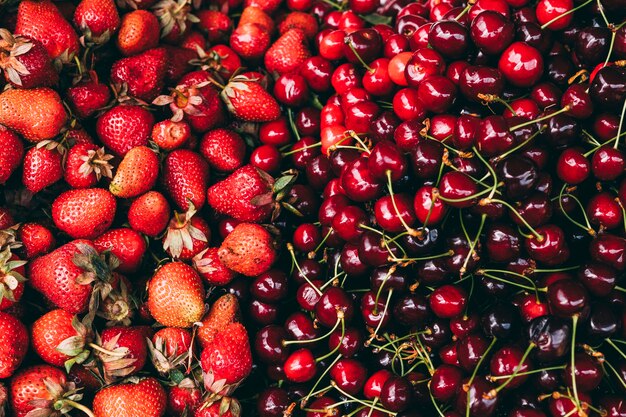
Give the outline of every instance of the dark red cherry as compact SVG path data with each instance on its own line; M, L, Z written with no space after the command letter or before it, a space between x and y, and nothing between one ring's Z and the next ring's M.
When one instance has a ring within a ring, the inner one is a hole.
M463 372L459 367L443 364L438 366L432 376L430 384L430 389L433 397L439 401L447 402L454 398L461 387L463 378Z
M495 11L487 10L477 15L472 21L470 28L471 37L475 45L484 52L492 55L501 53L512 41L515 33L514 29L514 25L511 21L506 19L503 15Z
M591 116L593 112L593 104L590 96L588 92L588 87L582 84L573 84L568 87L561 97L561 107L569 106L570 110L566 113L578 119L585 119Z
M434 50L426 47L423 47L416 50L406 64L404 72L408 85L412 87L418 87L422 81L433 75L442 75L445 71L445 61L441 54Z
M604 263L620 271L626 270L626 241L624 238L613 235L609 233L605 233L596 237L590 244L589 251L593 259L600 263Z
M366 325L375 328L384 328L389 323L391 316L390 308L386 307L387 297L385 296L380 296L377 301L377 296L376 292L368 291L363 296L361 299L361 306L360 306L362 318Z
M286 274L280 270L276 269L272 269L256 277L252 283L250 289L251 295L261 301L270 303L279 301L285 297L287 293L287 286L288 278Z
M299 107L305 104L309 98L309 91L306 79L301 74L284 74L276 80L273 91L276 98L280 103L290 107Z
M335 330L330 336L328 340L328 347L331 351L338 347L339 353L345 357L352 357L362 348L364 340L362 332L358 329L353 327L348 327L342 333L342 329Z
M429 43L439 53L448 58L459 58L463 56L469 47L469 35L467 29L457 22L453 20L440 21L432 25L429 34Z
M614 288L616 284L618 274L614 269L607 265L599 263L588 263L580 268L578 272L578 277L580 281L587 289L591 294L603 297L608 296Z
M330 61L321 56L314 56L307 59L303 64L300 70L300 74L304 77L311 90L318 92L324 92L329 90L331 86L331 78L334 68Z
M439 184L438 189L446 204L456 208L461 208L470 207L475 204L476 198L475 196L478 191L476 183L468 176L462 173L456 171L452 171L443 175Z
M315 310L315 307L320 300L321 296L319 289L324 282L317 280L312 280L311 283L306 282L300 285L297 291L296 296L297 301L299 306L307 311L311 311Z
M532 370L532 366L531 361L527 359L522 362L522 359L525 353L520 349L513 346L507 346L509 347L504 347L495 352L491 358L490 365L490 374L495 377L509 376L515 373L524 373ZM529 377L529 375L520 375L515 377L508 382L507 389L512 389L520 387ZM508 379L501 379L500 382L508 381Z
M423 120L427 112L423 102L420 100L416 89L408 88L403 88L405 89L398 90L394 96L392 102L394 112L401 120L406 121L416 119L419 121Z
M388 141L394 141L394 133L401 122L395 114L391 111L383 111L371 121L369 129L373 142Z
M590 171L590 164L587 158L578 150L570 148L563 151L559 157L557 164L557 174L561 180L569 184L578 184L585 180L588 176Z
M555 314L564 317L570 317L581 313L584 308L588 306L589 300L588 292L582 284L576 281L570 280L560 280L550 285L547 292L548 300L551 311Z
M363 157L348 165L341 176L343 189L345 190L347 196L354 201L361 202L372 200L378 197L381 193L383 189L383 185L375 180L372 176L368 168L368 163L367 158Z
M267 303L257 300L253 300L249 306L249 313L253 320L262 325L267 325L276 322L279 314L279 308L276 304Z
M435 188L431 186L423 186L416 192L413 203L413 208L416 218L421 224L430 226L439 224L443 219L447 211L447 206L441 199L435 198L436 192Z
M410 406L412 399L412 392L413 390L409 382L404 378L397 376L392 376L386 381L381 390L380 398L380 402L387 411L398 412L403 411Z
M381 369L373 373L367 380L363 388L363 393L366 398L371 400L377 397L379 397L383 386L388 379L394 375L391 372L385 369Z
M555 225L549 224L536 228L536 231L541 238L541 239L533 235L525 240L525 247L528 253L535 259L541 262L548 262L559 254L566 245L564 232L561 228Z
M300 251L305 253L310 252L316 249L321 242L322 238L321 233L319 228L313 224L309 223L303 223L296 228L293 235L293 244L296 249Z
M367 214L360 208L356 206L346 206L339 209L332 221L332 225L333 229L341 239L350 242L357 242L364 230L360 225L369 225L369 220Z
M286 377L291 381L300 383L309 381L316 375L316 362L312 352L308 349L304 348L295 351L288 357L284 364L284 372Z
M443 146L438 142L430 140L420 140L410 151L410 159L413 172L418 178L425 179L433 178L438 174L442 163L443 151Z
M295 167L299 169L304 169L309 162L316 156L320 154L320 150L319 146L314 145L320 142L312 137L308 136L303 138L294 144L291 150L292 153L291 156L292 161Z
M626 164L624 156L621 150L617 149L610 145L604 145L594 152L592 159L591 168L594 175L597 179L604 181L610 181L618 178L624 171Z
M515 143L515 139L513 135L509 130L507 122L505 118L501 116L492 115L481 120L475 133L476 143L478 148L482 154L488 157L496 156L502 154L513 147Z
M323 293L315 307L316 317L319 323L327 327L332 327L337 323L340 316L339 310L342 312L341 316L343 317L346 323L351 320L354 310L352 301L345 291L337 287L328 287Z
M616 66L605 66L598 71L591 82L589 93L592 98L600 105L606 108L621 108L626 97L626 83L623 69Z
M282 364L287 358L289 354L289 348L283 345L283 341L287 339L287 334L282 327L275 325L268 325L258 331L255 337L254 345L255 351L258 356L263 362L271 364Z
M518 257L520 252L520 238L518 233L510 226L503 224L497 224L490 227L487 232L485 245L490 259L495 262L508 262Z
M617 202L615 197L610 192L602 192L593 196L587 204L586 211L588 217L592 224L601 226L605 229L612 229L622 225L623 213L619 203Z
M395 233L403 231L408 227L411 227L415 222L416 217L413 211L413 203L411 197L403 193L380 197L376 202L374 208L374 213L377 223L383 230Z
M423 296L415 294L409 294L403 296L397 300L393 308L393 313L394 319L398 320L402 325L409 326L415 326L425 322L431 317L431 312L429 308L428 302Z
M501 73L498 69L484 66L468 66L461 74L459 81L459 88L465 97L471 100L480 101L479 94L498 96L502 94L504 87L504 81Z
M572 387L573 383L572 376L573 372L576 381L577 389L584 392L589 392L596 388L602 380L603 376L602 368L595 358L585 353L576 353L574 360L574 364L568 363L563 373L563 379L567 386Z
M405 175L407 168L407 162L404 155L393 142L387 141L381 141L374 146L371 151L368 160L368 167L373 178L378 181L382 181L386 182L389 174L392 182L398 181Z
M320 111L313 107L306 107L301 110L296 114L295 119L295 124L298 131L302 136L318 135L320 131Z
M369 265L363 262L358 252L358 244L354 243L346 243L341 250L340 257L340 264L341 268L347 275L358 276L364 275L369 272Z
M571 336L571 326L569 321L555 316L550 316L546 315L537 318L532 321L528 328L528 339L536 345L535 356L541 361L549 362L562 357L569 352Z
M277 387L271 387L264 390L259 396L257 400L257 410L260 417L282 417L291 403L287 393L285 390Z
M493 396L489 395L491 391L495 388L494 385L479 377L474 379L468 387L468 391L460 390L456 398L456 410L464 416L469 405L469 415L473 417L489 417L495 413L498 403L499 398L497 395ZM462 384L469 383L469 380L464 380Z
M456 97L456 85L446 77L442 75L432 75L422 82L421 82L418 88L418 96L426 109L427 110L436 113L444 113L452 106Z
M292 340L309 340L317 338L320 334L319 330L315 325L309 316L301 312L296 312L292 314L285 320L284 327L288 334Z
M366 381L367 371L365 367L357 360L348 358L342 358L331 367L329 373L330 376L340 389L352 395L355 395L360 392Z
M471 334L457 341L457 351L459 362L462 368L471 373L477 365L483 355L487 350L489 346L489 341L478 334Z
M506 193L507 197L514 201L523 199L533 190L538 180L538 172L533 162L527 158L517 155L512 155L500 163L497 170L500 178L505 184Z
M451 318L460 315L465 308L467 301L467 294L461 287L453 285L445 285L436 289L430 296L430 306L435 315L442 318Z
M331 78L331 83L337 94L344 95L354 88L359 88L362 86L360 77L355 66L350 63L346 63L337 67L334 71Z

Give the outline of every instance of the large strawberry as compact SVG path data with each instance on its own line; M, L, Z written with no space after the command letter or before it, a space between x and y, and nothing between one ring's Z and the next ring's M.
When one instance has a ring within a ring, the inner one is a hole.
M235 227L233 231L225 238L220 247L218 254L221 261L226 267L247 276L257 276L269 270L275 261L277 256L273 237L265 228L257 224L249 223L241 223Z
M69 149L65 160L64 173L64 180L73 188L87 188L95 186L102 177L112 178L112 166L109 162L114 156L107 154L104 147L100 147L92 143L77 143Z
M50 58L58 60L63 63L69 63L79 51L79 39L77 34L71 25L65 18L54 3L49 0L26 0L21 2L18 11L15 33L28 36L41 42L48 52Z
M281 36L268 50L265 56L265 65L267 70L271 73L275 72L281 75L298 71L301 66L311 55L307 45L305 33L299 29L290 29Z
M269 34L273 34L275 27L275 23L273 18L260 8L255 6L250 6L245 8L244 9L238 22L238 26L255 23L263 27Z
M10 177L14 171L18 168L22 161L24 154L24 145L18 136L13 132L0 125L0 184L4 184Z
M185 214L175 212L174 216L170 222L163 241L163 248L172 258L186 261L190 260L199 253L208 247L208 243L211 237L211 232L208 223L199 216L196 216L196 211L192 204Z
M180 209L184 210L188 210L190 201L198 211L204 205L206 191L209 179L209 165L203 157L194 151L183 149L178 149L171 152L165 160L163 168L163 182L168 193Z
M275 98L264 89L257 79L253 79L243 75L239 75L232 78L220 94L227 106L230 112L236 117L244 121L253 122L266 122L275 120L280 117L280 108Z
M94 245L99 252L110 250L113 255L119 260L119 265L116 270L122 273L129 273L136 272L140 266L147 249L147 245L145 239L136 231L130 228L116 228L106 232L94 240Z
M144 368L147 358L147 348L146 339L152 335L152 331L149 327L143 326L125 327L127 326L117 326L115 327L106 328L96 340L96 345L102 349L94 347L95 361L88 364L87 365L107 383L111 383L125 377L136 374Z
M157 180L159 169L159 159L155 152L146 146L137 146L128 151L119 165L111 183L109 189L113 195L122 198L131 198L136 197L152 189Z
M218 333L224 330L232 323L239 321L239 305L237 297L232 294L225 294L213 303L209 311L202 320L202 325L198 329L197 335L202 347L205 347L211 344Z
M83 33L87 40L99 44L106 43L110 38L118 29L120 25L120 18L114 0L82 0L76 8L73 19L74 23Z
M271 42L270 34L266 28L257 23L246 23L237 27L230 36L229 46L241 57L248 60L260 60L263 56L269 47Z
M237 274L223 265L219 259L218 252L219 248L207 248L193 257L193 265L201 276L209 285L216 286L223 286L228 284L235 278Z
M214 169L224 172L231 172L243 165L245 158L246 150L246 146L244 141L238 133L228 129L215 129L206 133L203 137L200 143L200 151Z
M62 162L63 158L62 149L56 142L46 141L42 141L27 151L23 163L22 182L30 192L36 193L53 184L60 180L63 176L63 171Z
M123 156L132 148L138 146L147 145L155 120L151 112L140 106L134 105L117 105L109 110L99 117L96 126L96 131L100 139L104 145L118 155Z
M82 79L73 86L67 89L67 98L74 112L78 117L83 118L89 117L108 104L111 96L111 91L107 85L99 82L97 75L94 71L89 71Z
M198 54L195 49L190 49L169 45L163 45L169 55L168 62L168 67L166 71L166 82L176 82L193 68L189 61L191 61L198 58Z
M166 392L157 380L153 378L146 378L136 382L129 382L118 385L106 387L97 393L93 402L93 410L95 417L162 417L165 413L167 398Z
M22 362L28 350L29 341L28 332L25 326L16 317L0 311L0 379L10 378Z
M58 134L65 125L67 120L67 114L59 96L55 91L48 87L29 89L8 89L0 94L0 123L15 131L31 142L37 142L47 139L51 139Z
M166 326L179 327L190 327L196 322L200 321L204 312L204 299L205 293L200 276L193 268L181 262L173 262L160 267L149 282L148 299L148 306L152 315L157 321Z
M121 53L126 56L136 55L147 50L158 46L160 35L160 27L158 19L154 14L144 10L135 10L124 15L116 40L116 44Z
M16 255L11 253L11 247L8 246L0 252L0 312L8 309L20 300L24 291L25 271L24 265L27 263L19 259Z
M58 83L58 75L46 50L40 42L25 36L13 36L7 29L0 29L0 68L4 73L5 79L15 87L26 88L53 86Z
M252 368L252 359L249 341L246 329L242 324L236 322L228 325L214 336L213 340L203 350L201 356L201 363L202 369L205 374L205 381L208 390L216 394L229 395L234 389L244 378L248 376Z
M314 39L319 31L317 19L311 14L299 11L291 11L279 25L279 31L281 35L292 29L299 29L303 31L307 39Z
M134 200L129 209L128 214L128 221L131 227L135 230L151 237L155 237L162 233L170 220L170 206L167 200L162 194L157 191L150 191Z
M75 239L85 238L86 239L93 239L99 236L111 226L115 215L117 205L115 197L107 190L99 188L81 189L69 190L59 195L52 204L52 218L56 226L61 230Z
M138 99L149 102L156 98L164 87L168 55L166 50L162 48L155 48L146 51L138 55L121 59L114 63L111 69L111 81L115 84L126 84L130 95Z
M268 220L274 207L273 192L274 179L266 173L251 165L247 165L238 169L225 179L215 184L208 189L207 196L208 204L216 211L241 221L256 222L262 222Z
M31 222L22 224L19 229L17 238L23 245L22 249L25 255L25 258L30 260L48 253L56 247L56 241L50 229L39 223L35 222Z
M195 382L192 378L186 378L176 385L168 388L167 415L176 416L181 416L186 415L191 417L190 413L201 405L202 401L202 393Z

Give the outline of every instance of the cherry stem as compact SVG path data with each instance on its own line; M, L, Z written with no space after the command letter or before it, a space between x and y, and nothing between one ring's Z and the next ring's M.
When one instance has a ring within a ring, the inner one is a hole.
M428 260L451 256L454 254L454 251L451 249L441 254L428 256L424 257L408 258L402 258L402 259L394 257L391 257L391 261L400 263L403 262L412 262Z
M623 387L626 388L626 382L621 374L610 364L608 360L605 359L603 363L603 366L607 366L615 375L620 382Z
M605 341L619 353L622 358L626 359L626 354L620 349L618 347L610 338L605 339Z
M484 227L485 221L487 217L486 214L483 214L476 234L475 238L470 241L464 222L462 214L459 217L461 226L466 237L470 245L468 253L461 268L460 267L459 273L461 276L465 273L469 260L475 253L474 249L477 244L481 234Z
M81 404L71 400L67 399L63 399L62 402L66 405L70 406L76 409L81 411L90 417L95 417L94 413L88 408L85 406Z
M350 39L347 36L344 41L355 55L359 61L367 71L371 73L374 72L372 68L366 63L364 61L360 55L356 50Z
M378 230L369 226L363 224L359 224L359 227L366 230L374 232L380 235L385 247L389 254L389 259L395 258L389 246L390 243L394 244L398 249L402 251L404 257L407 257L407 254L403 247L395 241L397 238L402 236L404 234L401 234L389 240L385 240L385 233Z
M491 109L488 105L493 102L499 103L505 106L514 116L518 116L515 110L510 106L508 102L496 95L479 93L477 96L481 101L481 104L485 105Z
M293 112L291 108L289 108L287 112L288 116L288 118L291 129L293 132L298 142L301 138L300 134L299 132L295 125L293 118Z
M375 299L375 306L373 312L375 314L377 314L377 304L380 296L387 281L391 275L396 269L396 265L393 265L389 267L388 271L383 280L377 291Z
M576 377L575 357L577 322L578 324L578 315L576 314L572 316L572 339L570 351L571 373L572 387L574 395L574 401L578 410L581 410L580 400L578 396L578 393Z
M467 387L466 410L465 416L470 417L470 410L471 406L470 399L471 391L469 388L473 382L476 377L477 373L483 362L497 341L497 337L493 337L488 347L482 355L479 360L473 371L471 376L467 384L465 384L464 389Z
M522 368L528 356L533 349L536 345L531 342L524 353L521 359L519 364L514 368L513 374L509 375L509 378L500 385L494 390L496 394L497 393L504 389L508 384L512 382L515 377L519 375L519 372Z
M493 158L493 162L498 162L502 160L506 157L527 145L529 143L545 130L542 126L541 128L537 130L538 131L534 133L527 139L504 153Z
M353 138L362 145L364 151L370 154L371 152L368 145L364 142L363 141L355 131L351 130L349 130L348 132L347 130L348 137L352 137Z
M562 186L558 197L559 201L559 205L563 214L570 222L588 232L591 236L595 236L596 234L595 230L591 226L585 210L578 198L571 193L563 194L566 190L568 186L567 183ZM577 203L583 214L586 224L586 226L573 219L566 211L563 206L563 196L567 196Z
M282 153L282 156L288 156L296 153L302 151L313 148L319 147L322 145L321 142L317 142L315 143L301 148L295 149L293 149L290 151Z
M428 390L431 401L439 416L441 417L445 417L445 416L439 405L437 403L435 399L432 394L432 390L430 388L430 382L429 385Z
M530 375L541 372L545 371L558 370L562 370L566 368L566 365L559 365L561 366L556 366L528 371L524 372L520 372L513 374L509 375L493 376L488 377L491 381L495 381L511 377L512 376L521 376Z
M571 109L570 105L567 105L557 111L554 112L536 119L525 122L522 123L514 126L509 129L511 132L523 127L547 120L557 115L568 111Z
M334 326L325 334L316 338L304 340L284 340L282 343L283 346L286 346L294 344L301 344L314 343L323 340L328 337L336 330L340 323L343 319L343 314L339 315L338 313L338 318Z
M372 334L370 336L370 341L375 339L376 336L381 327L388 309L392 295L393 295L393 289L391 289L388 293L387 298L383 312L381 317L376 328ZM373 312L376 316L380 316L376 310L376 306Z
M324 244L332 232L333 231L332 227L331 227L320 243L315 249L313 252L316 253L322 248Z
M541 26L542 31L543 30L548 26L558 20L566 16L575 12L576 11L592 2L594 0L588 0L576 7L572 8L572 9L557 16Z
M539 302L539 291L545 291L545 289L539 289L531 278L513 271L506 270L488 269L483 269L476 271L476 274L486 276L490 278L516 286L525 289L530 290L535 292L536 298ZM509 274L521 278L531 283L531 287L501 278L494 275L491 273L498 273Z
M479 202L480 205L485 205L491 203L497 203L501 204L506 207L513 212L533 235L538 242L542 242L544 238L532 227L528 223L520 213L509 203L503 200L499 199L484 199Z
M318 392L315 392L315 390L320 383L324 377L330 370L333 366L342 356L340 353L333 361L323 372L318 379L309 392L306 397L302 400L304 404L306 404L311 396L321 394L319 393L325 392L330 388L328 387L327 387Z
M331 380L330 382L331 386L332 386L343 395L348 398L354 401L355 402L382 412L386 413L390 412L389 411L383 408L379 407L374 404L371 404L366 401L360 399L355 397L341 389L336 383L335 381Z
M604 9L600 1L601 0L596 0L598 8L599 11L607 27L611 26L604 12ZM607 58L607 63L608 61L608 56ZM610 57L610 52L609 55ZM606 61L605 64L606 66Z
M341 341L342 341L345 335L345 321L342 313L341 315L341 319L339 320L341 324L341 336L339 340L339 342L336 347L325 355L316 359L316 363L320 362L335 354L339 349L341 345ZM338 317L340 312L338 310ZM329 368L333 366L331 364L331 366Z
M467 14L469 10L470 10L474 3L475 2L468 2L468 3L464 8L457 16L453 18L453 20L457 21L466 14Z
M486 189L466 197L457 199L451 199L443 197L439 194L437 195L437 199L438 198L445 202L450 203L458 203L465 202L471 200L488 193L492 191L491 188L487 188L489 189Z
M313 284L303 272L301 269L299 264L296 258L295 252L292 244L291 243L287 243L287 248L292 258L292 262L293 262L303 278L314 290L317 294L321 296L322 292L318 289L316 285Z
M623 105L617 134L614 146L615 150L616 149L618 148L619 140L621 133L626 112L626 100Z
M403 226L409 235L419 237L421 234L421 232L410 227L408 225L400 213L396 203L392 184L391 173L390 169L386 171L387 179L387 185L388 189L395 212Z

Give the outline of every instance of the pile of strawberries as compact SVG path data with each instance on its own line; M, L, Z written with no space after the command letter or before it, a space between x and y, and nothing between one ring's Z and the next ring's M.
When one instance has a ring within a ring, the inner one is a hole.
M85 416L94 417L332 417L546 417L626 417L626 209L624 138L626 127L626 8L623 0L340 0L0 0L0 416L33 417Z

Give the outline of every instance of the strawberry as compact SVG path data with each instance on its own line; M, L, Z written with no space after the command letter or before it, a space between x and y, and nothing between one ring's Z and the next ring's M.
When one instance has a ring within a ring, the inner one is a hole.
M97 393L93 402L93 410L95 417L162 417L165 412L167 400L167 395L164 389L156 379L152 378L145 378L137 382L129 382L113 386L106 387Z
M248 60L254 60L261 59L270 46L271 41L269 31L264 27L257 23L248 23L243 25L239 25L231 34L229 42L229 46L241 57Z
M229 398L224 397L228 400L226 407L228 407L225 412L221 401L213 402L209 404L205 407L201 406L197 408L192 417L239 417L241 414L241 408L239 404L236 400Z
M78 143L69 149L65 162L64 173L63 175L66 182L73 188L87 188L95 186L103 176L108 178L112 178L112 166L109 162L114 156L105 153L105 148L91 143Z
M7 208L0 206L0 230L3 229L7 229L11 227L16 225L16 222L11 213Z
M22 370L12 378L10 386L11 407L15 417L38 416L51 416L58 415L58 410L64 410L67 414L74 408L83 410L87 408L77 402L82 399L82 394L78 393L74 382L68 382L66 374L59 369L49 365L36 365Z
M12 376L22 362L28 350L29 340L28 331L25 325L12 315L0 311L0 379L8 378Z
M25 255L25 258L30 260L48 253L56 247L56 241L50 229L38 223L25 223L21 225L18 231L18 239L23 245L22 249Z
M252 359L249 341L245 327L239 322L229 324L215 335L213 341L204 348L201 355L201 365L202 369L205 374L205 385L207 385L207 389L216 394L225 395L229 395L240 382L250 374L252 367ZM214 383L206 384L208 380Z
M238 23L238 27L247 24L255 23L261 26L270 34L274 33L275 27L274 19L264 11L260 8L255 6L250 6L243 9L241 16Z
M115 198L109 191L99 188L90 188L86 189L81 189L69 190L60 194L54 201L52 205L52 218L57 228L66 233L75 239L85 238L86 239L93 239L99 236L111 226L115 215L117 203Z
M236 273L235 273L224 266L219 259L218 254L218 248L207 248L196 255L193 259L193 264L196 269L204 280L210 285L215 286L223 286L228 284L236 277Z
M286 32L278 39L274 43L268 50L264 60L267 71L271 73L275 72L281 75L289 73L297 72L302 65L311 55L307 45L307 39L304 31L298 29L291 29Z
M53 184L60 180L63 176L63 172L62 161L63 157L56 142L42 141L36 146L29 149L26 153L23 164L22 182L30 192L36 193Z
M49 56L54 60L58 60L65 64L71 62L73 58L79 51L80 46L78 36L74 29L61 13L54 3L49 0L26 0L21 2L18 11L15 33L28 36L41 42L48 52Z
M111 69L111 81L115 84L121 85L126 83L129 94L138 99L149 102L155 99L164 87L165 75L166 75L168 54L164 48L154 48L146 51L138 55L121 59L114 63Z
M119 265L115 270L123 273L132 273L137 271L142 263L143 257L147 249L146 242L140 233L130 228L119 228L109 230L94 240L94 246L99 253L108 250L119 260Z
M107 42L118 29L120 25L120 18L114 0L81 0L75 10L73 19L74 23L83 33L86 39L97 44L102 44Z
M126 327L124 326L108 327L102 331L100 336L96 338L96 345L100 346L102 349L93 348L97 363L90 363L88 366L107 383L111 383L121 378L135 374L141 371L145 366L147 359L147 347L146 338L151 336L151 331L149 327L143 326Z
M190 327L201 319L204 312L204 299L205 293L201 279L193 268L181 262L171 262L158 269L148 284L148 306L152 315L157 321L166 326L177 327Z
M253 122L266 122L275 120L280 117L280 108L275 98L264 89L256 80L240 75L232 78L220 94L230 112L236 117L244 121Z
M291 29L300 29L308 40L314 39L318 32L318 24L316 18L312 15L308 13L297 11L293 11L287 15L283 21L279 25L279 33L282 35Z
M191 30L185 35L178 45L181 49L190 50L194 52L194 58L197 58L197 54L198 49L206 49L207 41L204 34L196 30Z
M160 35L160 29L159 22L155 15L145 10L135 10L124 15L116 40L116 44L121 53L126 56L136 55L147 50L158 46Z
M178 149L173 151L166 157L163 168L163 179L165 188L170 196L181 210L189 210L189 200L198 211L204 205L206 190L208 186L209 176L209 165L198 153L188 150L182 149Z
M184 364L189 358L189 354L192 343L192 337L190 332L185 329L171 327L167 327L160 330L153 335L151 340L147 341L151 359L154 366L161 374L166 375L174 369Z
M223 331L230 324L239 321L240 311L237 297L232 294L225 294L215 301L202 321L202 326L198 327L197 336L202 347L206 347L212 343L217 333Z
M109 189L113 195L122 198L130 198L138 196L152 189L157 180L159 169L159 159L155 152L146 146L137 146L128 151L119 165L111 183Z
M4 184L9 179L12 174L20 165L24 156L24 145L18 136L13 132L0 125L0 184Z
M215 129L206 133L203 137L200 143L200 152L214 169L224 172L231 172L243 165L246 151L246 146L244 141L238 133L228 129Z
M216 183L209 188L207 194L208 204L216 211L241 221L254 222L262 222L269 219L274 206L272 194L274 179L266 173L251 165L245 165L234 172L222 181Z
M75 114L80 118L86 118L94 114L109 103L111 95L111 91L107 85L99 82L95 71L89 71L89 76L84 78L77 84L67 89L67 99Z
M199 21L197 17L191 13L191 0L161 0L153 6L154 14L158 17L161 28L161 36L165 42L177 45L180 41L191 28L191 23L196 23Z
M50 139L59 134L61 130L65 125L67 120L67 114L59 96L55 91L47 87L30 89L8 89L0 94L0 123L22 135L25 139L31 142L38 142L42 140Z
M169 387L168 391L167 410L166 415L175 416L181 416L185 415L190 416L192 412L200 406L202 401L202 393L192 378L186 378L177 385Z
M207 248L211 236L211 232L208 223L199 216L196 216L196 211L192 204L184 215L176 212L170 222L163 241L163 248L172 258L186 261L191 259L200 252Z
M166 82L175 82L177 81L192 69L191 60L197 59L198 55L195 48L191 50L186 48L168 45L161 46L166 50L168 54L166 74Z
M135 230L151 237L156 237L165 229L170 219L170 207L165 197L160 193L156 191L150 191L145 194L137 198L131 205L128 212L128 221L131 227Z
M9 398L8 397L8 391L4 383L0 382L0 415L6 415L6 411L8 403Z
M169 151L182 147L191 139L191 129L188 123L184 121L175 122L171 120L164 120L155 124L152 130L151 139L161 149Z
M24 266L26 262L21 260L15 255L11 253L10 247L7 247L0 252L0 311L6 310L15 304L19 302L24 291L24 283L27 279L24 277L25 271Z
M177 88L181 91L188 97L198 95L202 98L201 102L192 103L195 111L185 111L185 105L177 106L183 109L185 119L195 132L205 132L222 124L226 121L226 117L223 105L220 99L218 90L210 83L211 79L208 73L204 71L194 71L187 74L180 79Z
M244 7L248 7L253 6L258 7L265 11L266 13L271 14L275 12L281 4L283 0L244 0Z
M4 73L5 79L15 87L20 88L28 88L52 86L57 85L59 77L46 50L40 42L27 36L13 36L7 29L0 29L0 68Z
M198 59L193 62L201 66L203 70L215 72L223 79L229 79L243 66L240 57L229 47L225 45L214 45L206 51L198 51Z
M242 223L237 225L231 233L225 238L220 247L218 254L221 261L227 268L247 276L257 276L269 270L275 261L277 256L272 237L268 231L258 224L246 223Z
M233 23L229 16L226 14L216 10L201 10L196 13L199 20L198 25L199 29L206 33L208 42L212 44L221 43L228 39L228 36L233 27Z
M87 359L89 352L85 350L86 345L90 340L90 331L77 317L62 309L56 309L45 314L35 321L32 327L31 334L33 348L37 355L47 363L54 366L70 368L76 363L81 363Z
M95 127L99 138L106 147L110 149L116 154L123 157L128 151L134 147L147 145L149 136L155 121L153 114L141 106L133 105L117 105L109 110L99 117Z

